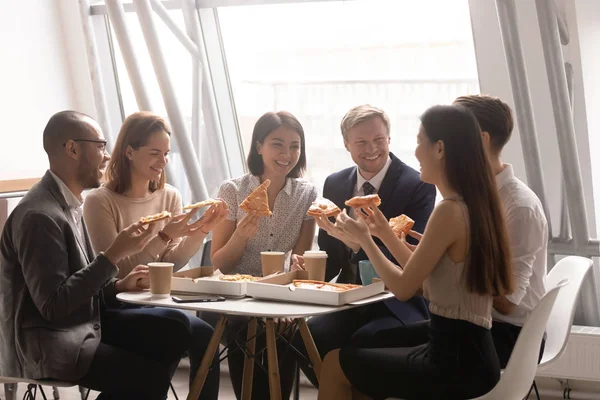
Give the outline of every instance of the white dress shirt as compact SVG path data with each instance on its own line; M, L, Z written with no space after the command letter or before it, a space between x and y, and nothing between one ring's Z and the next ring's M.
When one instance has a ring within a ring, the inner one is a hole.
M83 212L82 205L83 203L82 198L78 198L59 177L50 170L48 170L58 185L59 189L65 200L69 209L69 214L74 224L77 228L79 236L82 242L82 243L86 243L83 225Z
M540 201L533 191L515 176L511 165L505 165L504 170L496 175L496 181L503 209L512 255L512 273L515 279L515 291L506 297L509 301L517 306L510 315L503 315L493 309L492 315L493 319L522 327L529 314L538 303L545 293L545 280L547 268L547 256L548 230L547 221Z
M363 188L363 184L368 181L375 189L374 194L378 193L383 180L392 162L391 157L388 156L388 160L384 166L374 177L367 181L361 174L357 166L357 178L355 187L353 193L353 197L360 196L364 196L365 194ZM354 211L352 208L348 210L351 217L354 217Z

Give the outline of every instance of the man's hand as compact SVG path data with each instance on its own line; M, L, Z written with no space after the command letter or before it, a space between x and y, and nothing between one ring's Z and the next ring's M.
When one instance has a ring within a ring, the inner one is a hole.
M304 257L296 254L292 254L291 259L291 264L290 269L291 271L300 270L304 270Z
M325 231L331 236L341 241L348 247L352 249L355 253L359 251L361 247L359 244L330 221L328 217L322 215L314 217L314 218L318 226Z
M147 266L143 265L138 265L125 277L115 283L115 288L117 293L129 291L138 291L149 288L149 270Z
M119 233L113 242L104 254L110 262L116 265L120 260L130 255L139 253L150 241L156 234L158 229L156 224L152 223L148 224L144 224L141 222L137 222L122 230Z

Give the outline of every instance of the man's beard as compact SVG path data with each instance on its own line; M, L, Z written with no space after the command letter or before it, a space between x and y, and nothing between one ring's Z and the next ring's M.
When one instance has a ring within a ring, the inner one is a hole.
M80 165L77 172L77 179L80 184L86 189L92 189L100 187L101 183L97 175L98 168L93 168L88 164L86 165Z

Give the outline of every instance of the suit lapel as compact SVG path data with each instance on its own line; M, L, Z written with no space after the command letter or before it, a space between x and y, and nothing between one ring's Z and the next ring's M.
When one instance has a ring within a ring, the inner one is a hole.
M69 225L73 231L76 241L81 251L88 263L90 262L90 260L86 246L82 241L78 230L74 222L68 206L64 197L59 188L57 183L50 173L51 172L47 172L42 179L42 182L47 189L55 199L61 207L65 217Z
M349 173L345 181L340 188L344 188L341 190L342 200L338 206L343 209L345 209L348 213L351 208L345 205L345 201L353 197L354 189L356 185L357 175L357 169L355 166Z
M392 161L388 170L383 180L378 193L382 201L380 208L383 214L387 215L386 211L389 207L389 203L393 197L394 193L397 188L396 185L402 172L403 164L400 160L391 153L390 154Z
M95 254L92 246L84 219L82 217L82 222L83 230L85 238L86 252L88 256L88 261L90 261L94 259L95 258Z

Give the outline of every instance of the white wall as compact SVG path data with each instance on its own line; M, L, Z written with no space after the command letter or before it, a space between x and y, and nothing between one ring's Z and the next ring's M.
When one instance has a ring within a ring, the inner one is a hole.
M26 1L1 1L0 6L0 50L3 54L0 69L0 114L3 126L0 135L2 154L0 158L0 180L41 176L47 167L47 159L42 147L42 132L49 117L56 112L65 109L74 109L94 115L95 113L79 18L77 0L30 0Z

